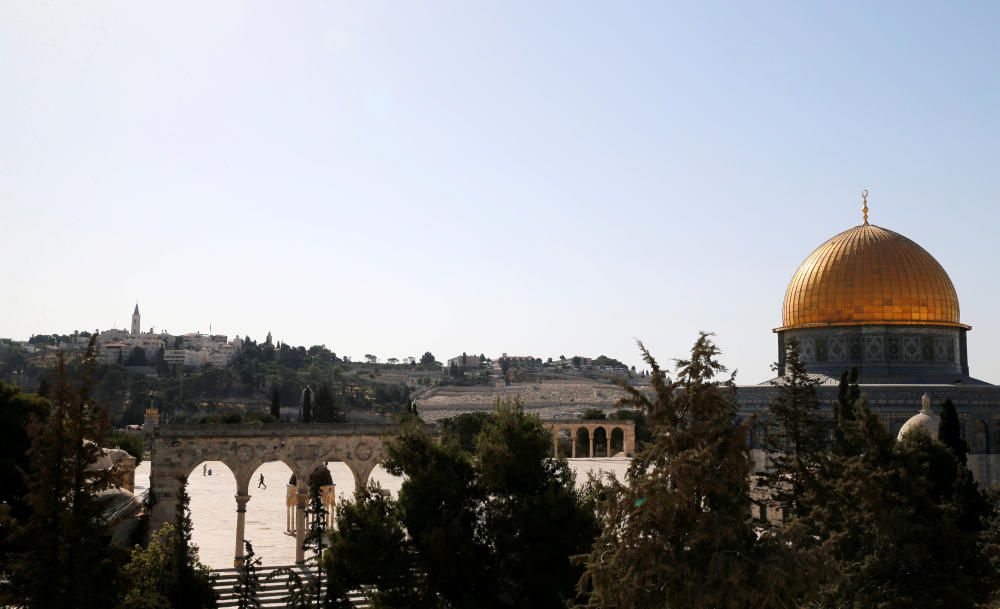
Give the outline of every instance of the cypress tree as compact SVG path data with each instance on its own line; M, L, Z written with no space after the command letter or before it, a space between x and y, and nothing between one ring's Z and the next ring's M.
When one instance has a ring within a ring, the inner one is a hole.
M834 404L834 451L839 454L845 454L851 451L844 431L855 418L855 405L860 398L860 389L857 382L858 374L857 368L853 367L848 371L843 371L839 383L837 400Z
M967 457L969 450L967 444L961 435L960 423L956 409L951 399L946 399L942 406L940 417L940 423L938 433L938 439L951 450L964 467L967 463Z
M191 609L207 609L216 607L215 593L212 586L210 570L199 561L198 549L192 542L193 527L190 516L190 497L187 491L187 481L185 477L181 482L175 516L173 557L174 583L168 590L167 595L173 607L185 607Z
M323 382L316 393L313 409L314 418L317 422L326 423L337 423L346 421L346 417L342 411L338 407L334 397L332 389L329 383Z
M301 423L311 423L313 420L312 395L312 390L307 386L304 390L302 395L301 414Z
M281 410L280 392L277 384L272 384L272 390L270 412L271 416L280 421L280 408Z

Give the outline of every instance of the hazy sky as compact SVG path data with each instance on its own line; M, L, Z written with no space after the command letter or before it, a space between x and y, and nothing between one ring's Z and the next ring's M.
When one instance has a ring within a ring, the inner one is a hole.
M353 357L504 352L548 357L607 354L636 363L635 336L663 360L683 355L701 329L715 331L726 361L745 383L769 378L784 290L795 268L821 241L861 221L859 192L869 188L872 223L906 234L942 262L959 291L974 376L1000 383L999 255L1000 5L993 3L751 3L463 2L2 2L0 6L0 281L0 337L126 326L138 299L145 329L220 332L326 346Z

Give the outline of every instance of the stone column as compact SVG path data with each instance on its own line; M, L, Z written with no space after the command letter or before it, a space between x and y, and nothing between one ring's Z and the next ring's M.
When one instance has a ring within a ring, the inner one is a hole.
M559 430L556 428L552 428L553 440L553 458L558 459L559 455L558 448Z
M237 504L236 546L235 550L234 567L238 568L243 566L244 562L244 549L245 519L246 505L251 497L246 494L237 494L235 497Z
M296 497L296 486L289 483L286 487L286 533L290 534L294 533L295 521L295 515L297 502Z
M594 433L590 429L589 438L589 453L588 457L593 459L594 455Z
M166 523L174 523L181 488L185 479L179 477L179 469L161 466L154 461L151 468L150 485L151 493L155 500L151 510L149 522L149 533L150 537Z
M606 437L606 442L607 448L606 457L610 457L612 456L611 451L611 434L609 433Z
M571 428L571 458L576 458L576 448L578 436L577 434L578 428Z
M308 489L300 485L296 494L296 503L295 526L296 552L295 563L305 563L305 551L304 544L306 532L306 514L305 509L307 505L308 497Z

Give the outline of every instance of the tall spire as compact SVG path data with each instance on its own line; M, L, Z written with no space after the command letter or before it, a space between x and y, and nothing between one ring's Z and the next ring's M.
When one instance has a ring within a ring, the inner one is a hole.
M131 332L131 336L137 336L141 333L140 324L140 315L137 302L134 311L132 315Z
M863 215L864 225L869 225L868 218L868 210L869 212L867 201L868 191L866 189L862 191L863 203Z

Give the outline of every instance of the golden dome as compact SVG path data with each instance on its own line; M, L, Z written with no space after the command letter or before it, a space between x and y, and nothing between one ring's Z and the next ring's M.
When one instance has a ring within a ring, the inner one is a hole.
M943 268L927 251L906 237L883 228L865 223L838 234L814 250L798 268L787 288L784 301L782 330L809 327L852 325L931 325L970 328L960 323L958 298L954 286Z

